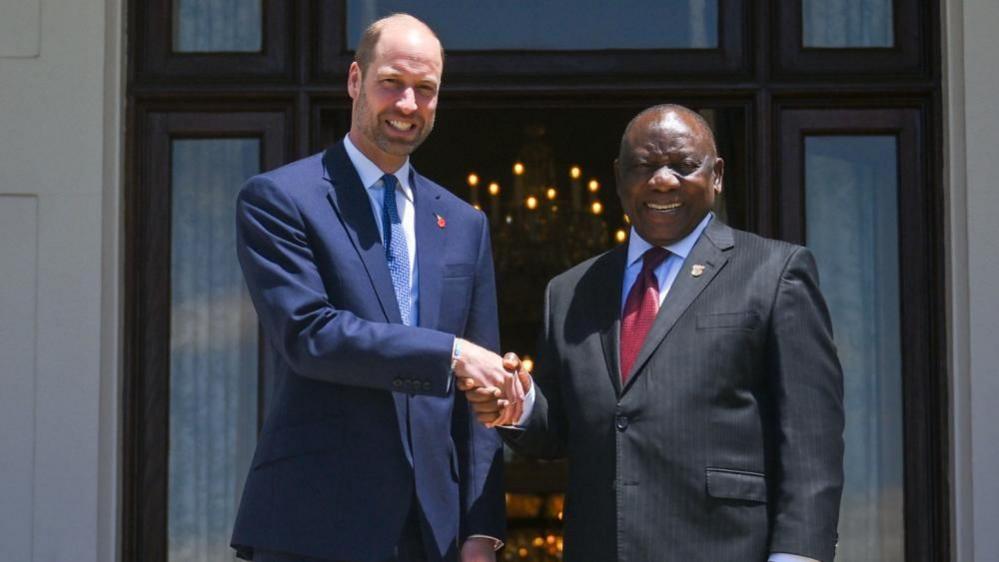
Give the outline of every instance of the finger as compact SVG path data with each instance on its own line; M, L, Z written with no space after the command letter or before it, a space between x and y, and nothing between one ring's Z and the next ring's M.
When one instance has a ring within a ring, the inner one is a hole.
M504 405L500 404L499 401L488 401L490 402L476 403L472 404L472 411L476 413L495 413L499 412L503 409Z
M520 366L521 362L520 358L513 352L507 352L503 357L503 362L504 368L508 370L513 371L517 370Z
M523 410L523 402L519 403L511 403L501 410L499 414L499 419L494 423L497 425L515 425L519 420Z
M492 387L477 387L472 389L464 391L466 398L471 402L480 402L490 400L494 400L502 396L502 390Z
M525 397L530 390L533 384L533 380L531 376L525 369L521 369L517 376L523 389Z

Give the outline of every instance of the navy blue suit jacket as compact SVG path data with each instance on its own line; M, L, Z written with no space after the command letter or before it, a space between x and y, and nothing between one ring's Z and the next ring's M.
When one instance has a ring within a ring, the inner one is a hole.
M476 423L464 398L449 382L453 336L460 336L493 350L498 349L496 298L488 225L484 215L416 172L412 174L419 283L419 326L402 326L383 247L365 190L341 143L324 152L250 179L239 194L237 205L238 257L267 342L278 357L274 390L238 511L232 543L242 557L251 557L254 549L291 553L332 560L379 560L390 557L415 496L433 529L433 543L442 560L454 559L461 540L472 534L504 536L501 444L498 435Z

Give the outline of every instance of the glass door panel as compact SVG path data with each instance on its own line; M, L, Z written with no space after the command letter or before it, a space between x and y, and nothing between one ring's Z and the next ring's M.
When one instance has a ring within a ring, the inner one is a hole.
M802 0L803 46L809 48L885 48L894 46L893 17L892 0Z
M347 4L348 47L355 49L364 28L371 22L385 15L397 12L416 13L438 33L447 49L467 51L523 49L577 51L612 49L694 49L717 48L719 43L718 0L662 0L655 2L632 0L609 2L598 0L576 0L570 9L560 2L511 2L504 0L479 0L471 3L457 0L429 2L413 0L349 0Z
M845 484L841 507L837 560L855 562L901 562L903 558L903 453L900 327L897 146L895 136L813 136L804 138L806 243L815 253L822 287L831 313L836 344L844 372L846 427Z
M258 343L257 320L236 260L234 219L236 194L246 178L260 171L260 140L252 139L174 139L171 152L171 268L170 369L168 499L168 560L172 562L212 562L235 559L228 542L238 500L256 442L258 411Z
M173 47L175 52L260 52L262 48L263 27L262 10L262 0L174 0L174 28Z

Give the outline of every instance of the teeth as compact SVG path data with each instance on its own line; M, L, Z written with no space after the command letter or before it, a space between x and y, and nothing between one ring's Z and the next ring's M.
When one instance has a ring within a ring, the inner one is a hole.
M681 207L681 203L660 204L650 203L650 202L645 204L649 208L656 211L667 211Z
M399 130L406 131L410 130L414 126L413 123L408 123L396 120L389 120L388 123L395 128Z

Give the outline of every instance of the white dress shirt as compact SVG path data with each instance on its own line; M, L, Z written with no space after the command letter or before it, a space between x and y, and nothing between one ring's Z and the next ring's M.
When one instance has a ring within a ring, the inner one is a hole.
M713 213L708 213L691 233L677 242L663 247L671 253L654 271L659 284L659 304L662 305L684 262L699 238L714 216ZM628 294L641 272L643 254L653 246L639 235L632 226L622 287L621 302L621 310L623 311ZM813 559L792 554L780 553L770 553L769 562L818 562ZM535 398L534 384L525 397L524 412L518 421L517 426L523 426L533 409Z

